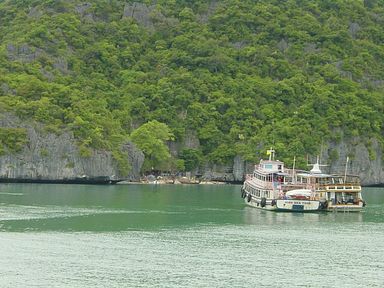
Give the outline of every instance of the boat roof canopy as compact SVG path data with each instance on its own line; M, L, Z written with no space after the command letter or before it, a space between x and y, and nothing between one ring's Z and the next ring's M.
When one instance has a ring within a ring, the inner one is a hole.
M278 172L276 173L272 173L279 176L289 176L289 174L287 173L282 172Z
M324 178L333 177L333 175L327 174L322 174L324 173L320 174L316 173L317 174L309 173L297 173L297 176L304 177L309 177Z
M279 160L265 160L261 159L260 162L260 164L277 164L281 165L279 164L283 164L285 163Z
M348 177L353 177L357 178L360 177L356 175L352 175L346 174L348 175L341 175L327 174L321 173L323 174L316 174L301 172L302 173L298 173L295 175L302 177L307 177L324 178L344 178L345 176Z

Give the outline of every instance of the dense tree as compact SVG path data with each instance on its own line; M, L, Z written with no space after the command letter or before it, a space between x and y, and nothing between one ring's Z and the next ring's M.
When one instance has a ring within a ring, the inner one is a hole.
M171 133L169 127L165 124L154 120L146 123L142 125L131 133L131 140L136 144L139 149L141 149L146 157L143 167L144 170L159 169L163 165L165 161L169 160L171 155L170 156L169 150L165 142L173 139L173 134Z
M129 169L118 147L130 136L146 154L147 158L144 168L165 167L164 161L185 170L194 170L201 159L218 163L229 163L235 154L254 161L263 146L275 145L284 160L292 159L292 154L318 153L322 142L348 137L362 136L367 139L373 137L384 143L383 130L384 116L383 86L384 69L383 26L384 5L382 1L276 1L227 0L219 1L86 1L26 1L0 1L0 108L14 112L26 121L31 118L43 123L48 131L58 133L64 129L72 129L84 156L89 155L91 148L112 150L124 170ZM179 145L172 161L165 143L171 139L184 144L187 130L194 130L200 147L196 150L189 150ZM162 130L164 135L155 134Z
M27 138L27 132L25 129L21 128L0 128L0 155L2 155L8 153L16 153L22 150L23 146L28 143Z
M180 156L180 157L183 161L184 169L187 171L191 171L199 167L203 162L203 156L201 151L196 149L186 148L181 151Z

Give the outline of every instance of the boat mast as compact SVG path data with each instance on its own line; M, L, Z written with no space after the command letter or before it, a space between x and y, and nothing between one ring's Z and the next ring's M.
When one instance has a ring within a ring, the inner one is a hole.
M313 168L309 171L313 174L320 174L323 172L320 169L320 167L324 166L328 166L324 164L321 164L319 163L320 159L319 161L319 156L317 156L316 161L316 163L312 164L307 164L307 166L313 166Z
M344 177L344 182L345 184L346 180L348 165L349 158L347 155L346 162L345 170Z
M295 167L296 158L294 155L293 164L292 171L293 181L294 185L296 182Z
M267 155L269 155L269 161L274 160L275 154L275 149L274 151L272 147L268 150L267 151Z

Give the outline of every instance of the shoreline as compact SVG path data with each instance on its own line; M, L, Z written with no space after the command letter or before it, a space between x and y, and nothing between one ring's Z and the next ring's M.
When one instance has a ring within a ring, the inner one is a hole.
M120 181L115 184L118 185L131 185L129 184L136 185L218 185L237 184L242 184L240 183L234 183L218 181L203 181L196 183L183 183L178 181L172 182L158 180L154 181Z
M81 177L77 178L65 179L44 179L22 178L0 178L0 184L14 183L27 184L74 184L97 185L116 185L139 184L162 185L196 185L200 184L209 185L239 184L243 182L226 181L204 180L199 180L192 178L191 179L184 177L174 179L166 178L157 179L155 178L149 178L151 179L143 178L137 181L129 180L120 180L112 179L108 177Z

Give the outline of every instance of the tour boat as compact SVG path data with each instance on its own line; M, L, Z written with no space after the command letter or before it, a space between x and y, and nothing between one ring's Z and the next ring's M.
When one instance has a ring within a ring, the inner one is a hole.
M269 160L261 160L259 164L255 166L253 173L247 176L241 189L241 195L247 205L258 208L267 210L301 212L328 211L361 211L365 204L362 198L360 180L358 176L344 174L344 175L323 174L320 168L319 160L313 165L313 169L309 171L290 169L285 168L283 162L274 159L275 151L271 149L266 152L269 156Z

